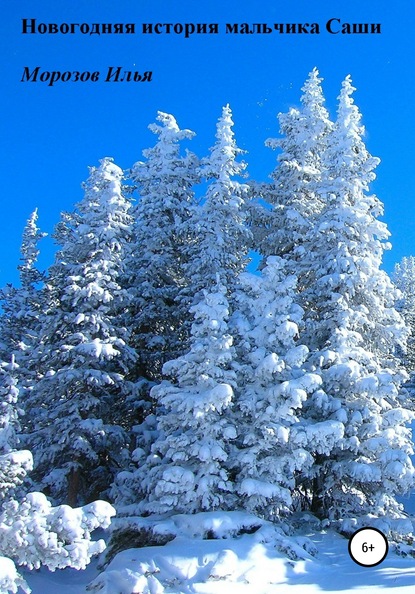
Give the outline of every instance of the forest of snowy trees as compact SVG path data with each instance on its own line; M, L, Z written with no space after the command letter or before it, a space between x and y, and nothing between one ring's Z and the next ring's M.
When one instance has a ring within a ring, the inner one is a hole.
M233 132L232 111L224 106L216 126L216 142L203 159L180 147L195 134L179 128L174 116L159 112L152 130L155 144L126 172L104 157L83 185L85 195L72 212L63 212L54 232L57 249L53 264L44 273L36 267L42 237L35 210L24 227L18 287L9 285L1 291L0 344L0 555L0 592L14 592L24 584L14 565L83 568L105 543L91 540L91 530L108 525L113 515L191 514L215 510L244 510L278 524L304 513L347 534L378 521L389 536L411 531L398 498L413 489L415 472L411 459L413 447L410 425L415 413L412 373L415 369L415 258L405 258L396 268L393 280L381 268L383 251L390 248L380 200L368 190L379 160L368 153L350 76L342 83L335 122L327 112L318 71L314 68L303 87L300 106L278 115L280 138L264 140L276 152L276 164L268 182L250 180ZM247 269L253 253L259 261L258 270Z

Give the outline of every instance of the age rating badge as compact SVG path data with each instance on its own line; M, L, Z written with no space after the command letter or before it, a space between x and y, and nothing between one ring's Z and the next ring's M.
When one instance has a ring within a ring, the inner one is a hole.
M383 562L387 555L388 551L388 542L386 537L380 530L373 528L361 528L354 533L350 538L348 548L350 556L355 563L365 567L373 567Z

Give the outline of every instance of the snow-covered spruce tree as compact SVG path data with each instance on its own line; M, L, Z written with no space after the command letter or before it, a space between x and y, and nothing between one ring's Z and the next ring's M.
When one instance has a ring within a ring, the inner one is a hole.
M39 311L40 307L36 291L39 285L44 279L44 274L38 270L36 266L39 254L38 242L48 234L41 231L37 225L38 215L37 209L35 209L29 218L23 232L21 248L21 263L18 267L20 278L21 287L23 291L28 303L32 305L32 310Z
M310 73L302 89L301 106L278 115L282 138L267 140L266 145L274 149L280 149L277 166L271 175L272 181L266 192L262 187L261 195L272 207L271 214L265 209L262 230L260 216L256 221L256 233L259 251L266 256L270 255L289 256L295 261L291 267L299 277L300 289L303 282L302 276L311 272L306 262L307 254L302 245L304 236L313 227L316 216L320 213L323 205L318 189L320 184L324 165L321 158L327 143L327 137L333 125L330 121L328 113L324 105L325 101L322 90L318 71L315 67Z
M36 209L29 218L24 229L20 251L21 255L21 263L18 267L20 274L20 287L16 288L8 284L0 293L2 311L1 322L0 349L4 350L3 356L9 356L11 351L15 354L26 350L33 341L33 326L38 326L38 321L40 307L38 285L43 281L43 274L35 267L39 253L38 243L46 234L41 232L36 224L38 216Z
M241 286L237 293L237 309L232 320L240 350L238 362L238 396L235 403L233 414L238 433L232 463L236 491L240 496L239 503L242 507L263 517L274 519L293 510L293 492L296 486L296 477L309 470L313 462L313 457L301 444L297 444L292 436L298 423L304 401L321 386L321 378L316 374L306 373L303 368L309 350L303 345L297 345L303 311L295 302L296 277L287 274L285 261L278 257L270 256L260 276L246 273L241 276ZM315 439L325 441L327 432L326 422L322 422L313 428Z
M188 227L188 235L194 239L189 244L188 253L189 259L186 269L190 284L184 291L189 291L197 299L204 289L210 290L218 281L227 289L228 299L234 288L238 277L247 265L247 255L252 242L251 233L247 225L247 205L249 186L234 179L244 174L246 163L235 160L243 151L237 147L233 131L232 113L228 104L223 109L217 124L216 142L210 151L210 155L201 161L200 174L209 184L201 207L194 208Z
M55 237L61 246L54 263L49 270L46 289L48 308L45 314L37 362L43 375L34 386L28 402L32 426L26 442L35 455L34 477L44 489L60 502L64 501L73 504L90 500L107 489L111 483L115 472L123 465L128 445L126 398L134 387L126 378L135 362L135 353L128 345L128 332L120 324L120 315L127 301L126 291L118 283L123 272L126 246L130 239L132 221L129 212L130 203L121 194L122 171L108 158L104 158L98 168L92 168L89 179L84 185L85 195L73 214L64 214L56 229Z
M395 306L404 318L410 332L406 347L406 351L402 355L405 367L410 374L414 374L415 370L415 256L403 257L401 262L395 265L393 277L394 285L402 292ZM411 380L411 391L415 391L415 387Z
M24 450L18 450L19 412L17 405L19 392L16 374L18 367L12 355L10 363L0 365L0 593L16 593L19 587L29 593L29 588L16 569L15 563L33 568L45 565L51 570L67 567L84 568L92 556L101 552L106 547L103 541L91 542L91 532L98 527L107 527L115 511L109 504L101 501L79 509L74 509L64 506L53 508L42 493L31 493L24 496L22 489L23 480L33 464L31 452Z
M227 331L228 306L225 287L217 283L210 292L204 290L203 297L191 310L194 316L191 335L189 352L182 356L165 364L162 372L173 377L172 381L165 380L152 389L152 396L156 399L159 408L158 425L158 437L152 447L150 456L146 456L143 450L133 452L139 468L133 472L123 472L117 478L116 496L119 503L132 503L141 502L138 507L142 513L162 513L166 512L189 513L218 509L232 509L235 502L233 487L226 470L230 441L236 437L236 429L229 415L229 409L232 403L235 375L231 368L233 356L232 338Z
M53 507L42 493L31 493L24 496L18 491L26 474L32 467L32 456L29 451L16 449L18 442L15 432L19 429L17 402L19 392L14 374L17 367L13 357L10 364L3 364L0 369L0 573L0 593L17 593L19 586L26 592L31 591L16 569L15 563L36 569L45 564L51 570L67 567L82 569L88 564L92 556L100 553L105 547L104 541L91 541L91 532L99 527L106 528L115 511L107 502L98 501L79 509L73 509L67 506Z
M303 245L315 274L314 282L308 287L305 301L310 305L306 311L304 339L310 350L309 364L312 370L321 375L323 391L315 394L304 405L302 417L296 431L295 442L309 451L315 458L310 474L298 486L309 499L309 508L319 516L341 521L345 530L353 529L353 523L368 522L368 516L391 518L400 516L396 496L413 487L414 470L410 458L412 451L411 435L407 425L413 415L408 409L407 393L399 389L406 376L396 356L397 346L405 341L405 325L394 307L396 292L387 274L380 269L383 251L389 247L387 226L376 218L382 214L382 205L376 197L367 193L369 184L375 177L373 170L380 161L369 154L362 139L364 129L361 124L361 116L351 97L354 89L348 76L343 83L339 98L338 117L324 156L326 175L319 189L324 206L314 228L305 235ZM309 435L310 420L318 423L323 419L343 426L326 452L320 452ZM391 529L386 522L384 530Z
M7 362L13 356L16 366L14 373L19 385L20 399L24 401L25 393L36 379L37 371L33 366L32 351L38 340L42 307L42 296L41 285L45 276L37 269L36 265L39 253L38 243L46 234L40 231L37 225L37 209L30 216L24 229L21 247L21 263L18 267L20 275L20 287L15 287L8 285L0 291L0 296L2 311L0 318L0 357Z
M150 125L150 130L158 137L155 146L142 152L146 160L135 163L130 174L132 182L137 188L139 196L134 212L134 248L127 264L130 304L126 324L132 331L132 343L138 354L136 376L152 382L160 380L162 366L165 361L174 358L185 351L188 340L189 327L188 300L183 300L182 292L188 281L185 275L184 264L186 259L185 252L188 242L186 226L194 200L193 186L197 181L197 159L192 153L180 154L180 141L193 138L194 133L188 130L181 130L173 116L159 112L157 118L159 123Z

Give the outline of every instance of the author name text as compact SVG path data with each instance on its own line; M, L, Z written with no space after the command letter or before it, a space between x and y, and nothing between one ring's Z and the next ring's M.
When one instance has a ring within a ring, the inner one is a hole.
M152 82L153 72L148 70L141 73L138 71L127 70L121 66L109 66L105 73L98 71L62 71L56 70L52 71L43 69L39 66L32 68L24 66L21 82L30 82L34 83L38 82L45 83L49 86L53 86L57 83L78 82L128 82Z

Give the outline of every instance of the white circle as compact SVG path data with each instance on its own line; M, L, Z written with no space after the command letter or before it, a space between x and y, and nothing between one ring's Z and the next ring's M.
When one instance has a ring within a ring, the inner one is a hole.
M368 567L374 566L380 564L385 558L388 552L388 543L384 534L379 530L372 528L362 528L355 532L349 540L349 553L353 561L360 565Z

